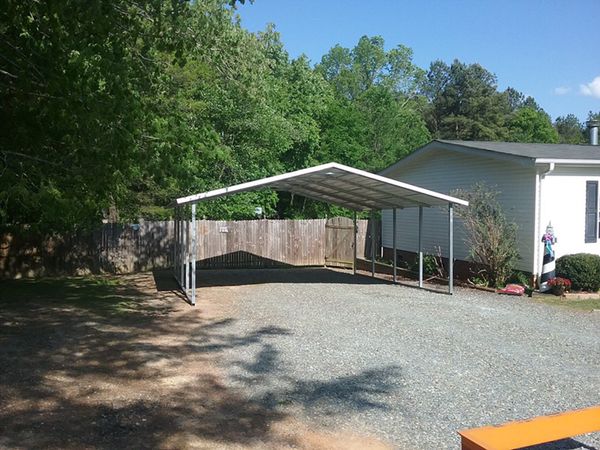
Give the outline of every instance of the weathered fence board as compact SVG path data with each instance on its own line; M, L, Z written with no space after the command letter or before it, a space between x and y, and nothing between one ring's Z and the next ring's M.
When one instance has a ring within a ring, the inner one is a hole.
M172 263L174 227L173 221L146 221L131 225L105 224L99 229L90 233L75 233L64 236L35 236L25 233L17 235L6 234L0 235L0 278L30 277L49 275L97 273L128 273L168 267ZM197 220L198 239L197 254L199 268L281 267L285 266L336 265L346 266L351 265L353 240L351 234L352 220L343 218L331 219L291 220L214 221ZM359 257L364 255L367 232L367 220L358 220L357 252Z
M352 267L353 263L354 227L353 220L345 217L335 217L327 220L325 226L325 265L341 267ZM365 251L365 240L367 231L366 220L357 221L357 256L362 257Z
M313 220L268 220L219 222L199 220L199 229L203 230L197 254L199 268L253 267L276 267L290 265L298 266L323 265L325 258L325 249L323 244L325 240L325 219Z

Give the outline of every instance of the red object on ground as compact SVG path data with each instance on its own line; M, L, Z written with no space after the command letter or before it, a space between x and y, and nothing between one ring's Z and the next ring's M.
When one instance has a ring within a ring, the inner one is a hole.
M513 284L508 284L505 288L498 290L498 293L503 294L520 296L524 294L525 290L524 286Z

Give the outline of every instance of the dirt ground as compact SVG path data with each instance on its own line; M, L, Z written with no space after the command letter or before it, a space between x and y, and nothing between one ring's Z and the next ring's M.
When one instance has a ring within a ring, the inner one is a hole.
M284 413L254 403L224 384L218 365L221 351L256 341L276 331L266 327L249 335L235 336L220 329L235 318L235 304L244 289L238 286L211 287L201 307L192 308L180 298L167 274L147 274L115 278L72 279L0 282L0 449L62 448L69 449L162 448L166 449L243 448L369 449L388 448L386 444L371 437L350 435L334 430L318 430Z

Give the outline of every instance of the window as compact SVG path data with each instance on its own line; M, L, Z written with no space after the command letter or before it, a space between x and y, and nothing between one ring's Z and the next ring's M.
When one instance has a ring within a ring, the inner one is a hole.
M596 243L598 234L598 181L586 181L586 197L585 220L585 243Z

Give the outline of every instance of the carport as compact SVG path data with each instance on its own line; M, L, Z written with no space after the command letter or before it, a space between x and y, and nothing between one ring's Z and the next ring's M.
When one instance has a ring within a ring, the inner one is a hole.
M354 211L354 257L353 270L356 275L356 213L360 211L371 211L371 218L376 210L389 209L393 210L393 281L397 282L397 263L396 226L397 209L418 208L419 212L417 249L419 266L418 287L423 288L423 254L422 247L423 207L445 207L448 211L448 232L447 237L449 246L448 293L453 294L453 208L455 204L468 206L467 201L333 162L326 164L188 196L179 198L174 202L175 212L175 239L173 249L173 273L182 291L193 306L196 302L196 263L197 247L196 204L202 202L243 192L268 188L278 191L286 191L294 194L344 207ZM375 272L375 247L374 242L371 246L371 267L373 277Z

